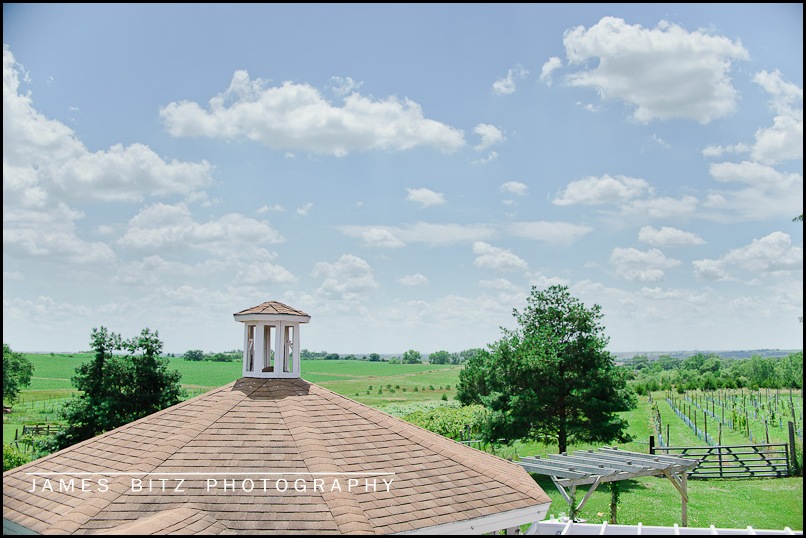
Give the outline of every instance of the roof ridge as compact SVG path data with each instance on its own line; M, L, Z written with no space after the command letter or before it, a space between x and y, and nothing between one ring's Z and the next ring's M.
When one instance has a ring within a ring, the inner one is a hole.
M343 472L343 468L334 461L334 454L330 446L322 441L321 430L311 416L307 407L303 403L291 398L279 408L281 417L301 455L307 469L312 472ZM351 496L347 497L325 490L320 494L332 515L340 533L345 534L374 534L376 530L355 498ZM294 385L307 385L308 390L314 384L298 379L293 379ZM322 452L327 453L326 463L322 461ZM319 435L311 435L311 430L321 433Z
M356 409L367 410L372 417L362 413L363 417L373 422L379 426L409 438L417 443L434 449L449 458L456 463L462 464L469 457L474 460L484 457L486 461L481 465L475 466L474 470L492 479L513 487L516 478L522 475L519 465L495 455L479 450L423 428L419 426L388 414L380 410L353 400L319 385L311 383L312 386L326 392L330 401L343 400L355 413ZM532 487L517 488L537 501L544 502L550 500L535 493ZM493 469L489 467L490 461L496 461L502 467L512 467L512 474L507 473L502 469ZM528 485L533 486L531 477L526 474L530 481ZM406 435L402 432L411 432L412 436ZM518 484L523 487L528 484ZM379 416L380 420L374 418Z

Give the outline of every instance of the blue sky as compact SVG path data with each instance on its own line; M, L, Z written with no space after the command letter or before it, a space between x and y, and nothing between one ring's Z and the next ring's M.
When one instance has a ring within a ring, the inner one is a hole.
M300 335L302 348L343 353L458 351L491 343L513 324L512 309L522 307L533 286L565 285L586 305L600 304L611 351L802 349L803 224L792 219L803 212L803 4L215 5L107 5L3 4L3 340L20 352L87 350L92 328L103 325L130 338L146 327L159 331L167 352L230 350L242 346L242 330L231 314L269 300L280 300L313 316Z

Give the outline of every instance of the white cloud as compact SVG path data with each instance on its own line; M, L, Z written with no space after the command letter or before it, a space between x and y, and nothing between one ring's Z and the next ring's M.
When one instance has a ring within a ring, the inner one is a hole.
M343 301L350 303L366 301L366 293L380 286L375 279L372 268L364 259L350 254L344 254L336 261L332 263L326 262L320 262L315 265L312 275L316 277L320 277L324 279L317 291L320 296L328 300Z
M112 249L103 242L86 242L78 236L72 223L68 221L54 221L51 226L36 225L24 226L6 226L6 214L4 211L4 224L3 237L4 253L13 254L20 257L29 258L49 258L55 262L85 265L110 264L114 263L117 257Z
M735 145L720 146L710 145L703 149L702 153L705 158L718 158L725 154L738 154L749 153L752 148L746 144L733 144Z
M335 106L326 100L317 89L307 84L300 84L288 81L279 86L267 87L265 82L259 79L252 80L246 71L240 70L234 73L230 86L225 92L210 99L206 110L197 103L189 101L173 102L160 109L160 115L171 135L178 137L203 136L214 138L255 140L273 149L307 151L312 153L342 156L354 151L377 150L401 151L420 146L426 146L449 152L463 147L465 143L462 131L437 121L425 118L421 107L414 101L389 97L384 100L374 100L354 92L344 98L342 106Z
M501 290L510 291L514 291L518 289L514 284L507 279L503 278L498 278L494 279L479 280L479 284L484 287Z
M245 252L247 248L254 249L266 244L278 243L284 241L283 237L266 222L253 219L234 213L225 215L216 220L205 222L196 222L186 204L171 205L159 203L144 208L128 222L128 228L119 241L120 246L150 251L171 251L184 248L199 249L216 254L224 253Z
M507 232L514 236L531 240L541 241L546 243L566 246L573 243L582 237L593 231L593 228L586 226L563 222L535 221L517 222L507 226Z
M257 211L258 214L264 214L268 212L286 212L285 208L279 204L275 204L270 206L266 205L260 207Z
M677 25L662 20L654 29L628 24L621 18L605 17L589 29L579 26L565 32L563 40L569 64L586 64L593 60L597 67L570 74L565 79L571 86L594 88L603 100L617 99L635 106L633 118L640 123L677 118L689 118L704 124L734 112L738 96L729 76L732 60L749 60L749 54L740 42L721 36L712 35L703 30L689 32Z
M479 144L474 147L477 151L483 151L496 144L499 144L505 140L505 137L502 131L493 125L483 123L479 123L474 129L474 133L480 136L481 140Z
M671 147L664 139L658 136L654 133L653 133L651 137L652 141L665 149L670 149Z
M694 246L705 244L705 241L699 235L674 228L664 226L659 229L654 228L651 226L643 226L640 230L638 236L638 241L642 242L654 247Z
M356 237L362 240L366 246L385 248L397 248L404 247L406 244L396 236L394 228L366 226L344 226L340 229L344 234L352 237Z
M723 263L720 260L704 259L692 261L695 275L701 279L719 281L732 280L733 278L725 268Z
M610 257L610 263L620 277L633 281L652 282L663 280L665 276L664 270L672 268L682 264L679 260L668 258L659 250L654 248L647 251L642 251L632 248L614 248Z
M605 175L600 177L589 177L569 183L553 200L553 204L562 206L578 204L594 205L622 203L642 195L650 191L649 183L644 180L620 175L615 177Z
M405 200L419 203L423 209L432 205L440 205L445 203L444 194L436 192L426 188L411 189L407 188L408 195Z
M481 159L477 159L470 162L474 165L485 164L494 160L498 158L499 154L494 150L489 152L487 156Z
M753 80L772 96L770 107L776 114L773 120L773 126L757 130L755 137L756 141L751 154L753 158L759 161L772 164L782 161L796 159L803 160L803 89L784 80L780 72L776 70L772 72L762 71L756 74Z
M282 266L268 262L249 262L241 265L238 270L237 278L240 283L257 285L262 284L292 284L297 281L297 277Z
M803 248L792 245L791 237L785 233L778 231L758 239L754 239L750 244L731 250L720 259L707 259L697 260L693 262L695 274L701 278L712 280L735 280L728 271L729 266L750 272L755 277L772 274L789 274L793 272L802 272L803 256Z
M570 285L570 280L559 277L548 277L542 274L538 273L530 276L529 285L531 286L535 286L540 289L545 289L551 286L556 285L563 285L565 286Z
M109 150L83 154L62 163L57 169L51 170L49 180L59 191L60 196L79 200L88 196L101 201L141 202L146 195L163 197L173 195L188 196L205 188L211 183L211 166L205 161L198 163L179 162L174 160L168 164L146 145L136 143L126 147L120 144L112 145Z
M312 208L314 204L309 202L300 207L296 209L296 214L302 216L307 216Z
M528 186L523 183L515 181L509 181L502 184L499 189L502 192L506 192L514 194L518 196L524 196L528 194Z
M789 160L803 160L803 93L801 88L784 80L780 72L776 70L772 72L762 71L754 76L753 81L759 85L771 96L770 107L775 114L772 126L758 129L755 134L754 144L739 143L725 146L708 146L703 151L704 156L710 158L718 158L725 154L750 154L751 158L761 163L772 164Z
M402 247L409 243L423 243L433 246L445 246L453 244L468 243L492 238L497 233L492 226L481 224L438 224L419 222L412 225L394 227L390 226L343 226L339 229L346 235L359 238L368 246L375 246L387 248Z
M699 204L697 198L688 195L677 199L669 197L658 197L629 201L620 208L619 214L624 218L639 219L667 219L691 215L695 213Z
M749 244L743 247L729 251L722 259L724 263L737 266L752 272L761 273L802 270L803 258L803 248L792 245L791 237L786 233L777 231L759 239L755 239Z
M8 181L18 191L18 200L38 200L40 208L51 195L83 202L89 200L138 202L147 196L190 195L208 186L211 182L211 166L205 161L194 163L163 160L147 146L136 143L126 147L118 143L105 151L90 152L77 138L73 130L58 121L48 119L34 108L33 101L29 93L20 93L19 67L9 49L3 46L3 72L4 134L3 138L4 190L5 195Z
M8 47L3 48L3 189L4 253L26 257L51 258L62 263L89 264L116 262L115 252L105 243L87 241L80 237L76 222L84 218L84 212L67 205L66 199L77 204L92 201L139 201L148 196L165 196L174 195L190 197L209 185L211 168L207 162L193 163L163 160L144 144L114 145L108 150L91 153L76 136L75 132L61 122L49 119L35 109L30 92L22 92L20 77L23 72Z
M746 161L739 163L724 162L712 164L709 168L711 176L720 183L737 183L745 186L735 190L712 190L704 204L709 209L722 211L714 217L737 218L744 220L759 220L779 217L783 214L802 214L803 179L800 174L779 171L769 166L750 161Z
M562 60L557 57L552 57L545 62L541 68L541 73L539 77L539 81L544 83L548 86L551 86L553 82L552 77L553 72L558 69L562 67Z
M493 83L493 92L498 95L508 95L514 93L516 90L516 79L524 79L529 72L519 65L512 69L509 69L506 76Z
M481 268L505 271L519 270L523 271L528 268L528 264L522 259L507 249L498 248L481 241L476 241L472 247L473 253L477 256L474 261L474 265Z
M400 284L411 287L423 285L428 284L428 278L420 273L413 273L415 274L406 275L397 279Z
M350 77L332 76L331 80L334 84L330 87L334 93L339 96L343 96L354 92L360 88L363 84L363 82L356 82Z

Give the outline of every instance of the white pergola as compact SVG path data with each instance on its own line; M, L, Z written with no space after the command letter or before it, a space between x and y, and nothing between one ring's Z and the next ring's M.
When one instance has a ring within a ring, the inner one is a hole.
M571 515L579 512L599 485L608 482L613 482L647 476L666 476L682 496L682 527L687 526L687 473L699 464L699 460L662 455L637 453L609 447L594 450L577 451L572 456L566 453L541 457L521 457L517 463L532 473L550 476L568 504ZM591 485L579 505L573 506L576 487L582 485Z

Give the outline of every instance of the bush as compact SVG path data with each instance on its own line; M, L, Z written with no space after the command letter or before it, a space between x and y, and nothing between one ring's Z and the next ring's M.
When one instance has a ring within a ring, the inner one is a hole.
M403 416L403 419L428 430L455 440L460 440L469 435L472 438L478 438L491 413L484 407L480 405L473 405L458 407L441 405L442 406L424 410L419 410Z
M3 444L3 470L4 472L8 470L22 465L32 460L30 458L17 448L9 444Z

